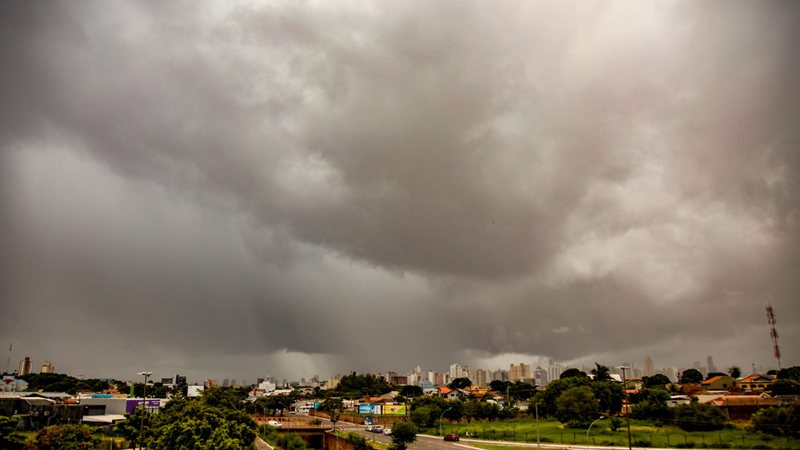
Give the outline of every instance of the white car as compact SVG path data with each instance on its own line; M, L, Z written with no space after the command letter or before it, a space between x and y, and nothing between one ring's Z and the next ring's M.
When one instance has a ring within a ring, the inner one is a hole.
M282 425L282 423L275 420L269 420L268 423L268 425L275 427L281 427Z
M385 430L384 428L383 434L388 436L391 435L392 429L390 428L386 428Z

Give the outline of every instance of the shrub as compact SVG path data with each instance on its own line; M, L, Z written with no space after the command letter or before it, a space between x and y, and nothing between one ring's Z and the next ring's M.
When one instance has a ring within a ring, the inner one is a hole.
M675 421L680 428L686 431L705 431L718 430L724 428L726 424L727 418L726 414L716 406L709 404L703 404L695 402L687 405L681 405L675 408Z

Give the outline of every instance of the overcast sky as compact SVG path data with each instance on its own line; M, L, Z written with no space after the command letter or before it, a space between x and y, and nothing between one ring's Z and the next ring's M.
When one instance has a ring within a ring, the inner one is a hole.
M649 354L658 366L687 367L711 354L719 367L775 366L764 308L770 296L776 312L785 366L800 364L800 100L800 2L386 1L184 2L3 1L0 10L0 110L1 348L12 345L11 370L23 356L52 361L59 372L130 379L143 369L160 376L189 373L190 379L329 376L339 372L438 369L455 362L489 369L551 357L566 364L641 362Z

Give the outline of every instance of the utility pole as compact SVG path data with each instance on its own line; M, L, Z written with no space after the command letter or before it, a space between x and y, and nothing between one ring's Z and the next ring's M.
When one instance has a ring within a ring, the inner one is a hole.
M631 438L630 421L630 416L629 411L625 411L627 427L628 443L629 450L632 450ZM623 366L620 367L623 373L623 381L624 399L628 401L628 407L630 407L627 392L626 385L626 381L625 370L629 367ZM623 410L626 408L623 402Z
M147 381L149 376L153 373L148 371L143 371L138 374L144 376L143 397L143 402L142 406L143 408L142 412L143 412L141 423L139 441L139 445L140 449L144 449L143 445L144 437L144 429L145 417L147 412L146 393Z

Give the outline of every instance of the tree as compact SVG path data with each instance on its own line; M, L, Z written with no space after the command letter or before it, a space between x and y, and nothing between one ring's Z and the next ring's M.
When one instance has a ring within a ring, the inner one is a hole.
M19 419L0 415L0 449L19 450L23 449L25 445L25 440L23 435L17 431L17 424Z
M277 435L276 444L278 448L285 450L304 450L308 448L308 447L304 439L299 435L295 433L281 433ZM365 438L364 440L365 444L366 442Z
M187 449L219 449L240 450L251 449L256 436L256 424L248 414L241 410L223 406L210 406L202 401L187 401L171 401L157 414L153 415L151 432L145 436L145 445L150 450L164 450L180 448Z
M518 381L508 386L507 390L510 397L516 400L526 400L535 395L536 391L536 386L530 383Z
M556 418L571 427L578 427L582 428L586 426L591 422L592 418L598 414L599 408L599 404L589 386L582 386L569 389L560 395L556 401Z
M599 403L599 411L609 414L615 414L621 411L623 399L625 394L622 385L613 381L608 380L606 381L594 382L590 384L590 389L591 388L595 397Z
M451 389L464 389L472 385L471 379L464 377L460 377L452 380L447 386Z
M391 450L404 450L412 443L416 441L417 428L412 422L402 421L394 424L392 428L391 439L392 437L392 443Z
M132 447L137 447L140 439L140 435L142 428L142 420L144 419L145 430L150 429L151 425L150 419L151 421L152 414L143 408L136 408L133 414L126 414L126 419L118 422L114 425L114 431L132 443Z
M681 373L680 380L680 384L697 384L703 381L704 378L701 372L696 369L692 368L686 370Z
M653 388L645 390L640 397L639 403L634 406L632 413L633 417L639 419L655 419L662 420L671 418L671 411L666 403L670 397L669 393L663 388Z
M202 399L205 404L209 406L236 409L244 409L244 400L247 396L248 392L246 388L219 387L205 389L202 393Z
M642 378L643 383L646 388L660 387L664 387L672 383L669 378L662 374L657 374L650 377L646 376Z
M399 393L401 396L408 397L417 397L422 395L423 391L422 387L418 386L408 385L404 385L401 389Z
M88 426L71 424L72 425L63 425L49 426L39 430L34 441L28 445L28 448L35 450L84 450L94 449L98 447L100 443L100 438L96 437L93 430Z
M726 414L713 404L693 402L686 405L680 405L674 409L675 423L682 429L686 431L707 431L716 430L724 428L727 418Z
M571 368L566 370L560 375L560 379L564 379L574 377L583 377L583 378L587 377L586 373L579 370L579 369L575 368Z
M728 368L728 372L731 377L735 379L737 379L741 377L741 370L739 367L735 366L730 366L732 367Z
M489 386L490 390L501 393L505 394L505 393L507 389L512 383L508 381L494 380L489 384Z
M334 391L334 395L347 398L357 398L365 396L376 396L386 394L394 389L382 376L373 374L359 374L352 372L351 374L343 376Z
M333 425L334 431L336 427L336 423L339 419L342 411L344 410L344 406L343 402L341 398L327 398L320 406L318 409L328 414L329 418Z
M707 374L705 379L708 380L717 376L727 376L728 374L720 372L710 372Z
M793 366L791 367L782 369L778 372L777 377L779 379L791 379L796 381L800 381L800 366Z
M547 416L555 414L556 408L556 400L562 393L574 387L583 386L588 386L590 383L587 377L575 376L555 380L549 383L544 391L537 392L533 402L541 404L540 413Z
M800 407L796 405L790 407L768 408L760 410L751 417L752 422L755 430L775 435L785 435L800 436Z
M765 389L772 395L800 395L800 382L792 379L778 379L773 383Z
M600 381L611 380L610 372L608 367L597 363L595 363L596 367L590 371L594 376L594 381Z

